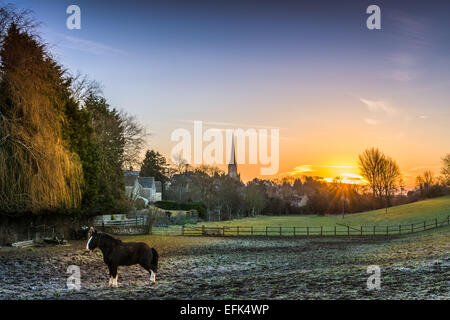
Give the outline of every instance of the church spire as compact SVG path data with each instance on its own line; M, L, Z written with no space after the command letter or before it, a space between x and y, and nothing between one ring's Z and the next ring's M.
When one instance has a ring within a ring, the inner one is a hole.
M229 164L236 164L235 150L234 137L234 133L232 136L231 154L231 156Z
M239 180L239 176L237 172L237 168L235 152L234 135L233 133L232 137L231 154L230 161L228 165L228 176L232 177L233 178L238 178Z

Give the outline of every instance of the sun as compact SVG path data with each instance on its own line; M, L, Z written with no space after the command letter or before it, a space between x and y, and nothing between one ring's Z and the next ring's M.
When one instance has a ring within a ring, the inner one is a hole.
M361 176L357 174L351 173L342 173L337 176L338 177L333 178L329 177L322 179L325 181L330 183L336 181L340 181L341 183L352 184L359 184L364 185L362 184L367 184L367 181Z

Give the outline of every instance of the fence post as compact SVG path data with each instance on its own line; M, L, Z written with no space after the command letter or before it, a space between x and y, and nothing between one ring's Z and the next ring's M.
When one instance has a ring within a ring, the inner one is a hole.
M205 227L206 226L202 225L202 235L205 235L206 231L205 232Z
M373 229L373 235L376 235L376 227L374 224Z
M307 236L309 236L309 226L307 226Z
M266 237L268 234L268 227L266 225Z
M361 224L360 229L360 233L362 237L363 234L363 227Z
M386 235L390 234L389 233L389 226L386 226Z
M239 232L240 228L241 227L237 226L237 234L239 237Z
M412 222L411 227L411 233L415 232L414 231L414 225Z
M282 229L281 225L279 229L280 233L280 237L282 234Z
M435 221L436 223L436 229L438 226L438 221L437 217Z
M251 226L251 234L253 237L253 226Z
M334 235L336 236L337 235L336 224L334 227Z
M296 236L296 227L294 225L294 236Z
M399 234L401 234L401 224L399 224Z
M348 235L350 235L350 227L348 226L347 225L348 229Z
M424 230L426 230L426 219L424 222Z
M322 237L323 233L323 226L321 226L320 236L321 235Z
M184 226L183 224L181 229L182 233L182 236L184 236Z

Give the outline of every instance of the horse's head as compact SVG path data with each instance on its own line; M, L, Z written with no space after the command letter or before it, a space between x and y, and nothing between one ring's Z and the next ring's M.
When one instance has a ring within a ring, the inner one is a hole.
M97 231L92 227L90 227L88 234L88 243L87 241L86 249L91 251L97 248L99 241L99 237L100 237Z

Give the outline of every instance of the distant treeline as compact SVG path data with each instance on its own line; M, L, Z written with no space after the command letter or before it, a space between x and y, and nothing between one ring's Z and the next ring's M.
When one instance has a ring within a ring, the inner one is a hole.
M368 183L356 184L345 183L341 177L335 177L332 182L325 181L319 177L311 177L307 176L275 181L255 179L245 184L238 180L232 178L216 168L208 166L192 167L182 161L174 170L174 174L163 179L169 182L167 189L164 195L165 199L181 202L205 203L207 215L201 217L210 220L223 220L253 216L258 214L269 215L304 214L327 214L342 215L393 206L428 198L442 196L450 193L450 153L443 158L442 174L435 176L428 170L422 176L418 176L416 188L407 192L398 166L394 160L383 154L380 150L372 148L364 151L359 157L360 173ZM307 197L306 204L300 203L300 199ZM160 154L158 163L165 163ZM167 172L163 165L159 170ZM147 161L152 158L148 152Z

